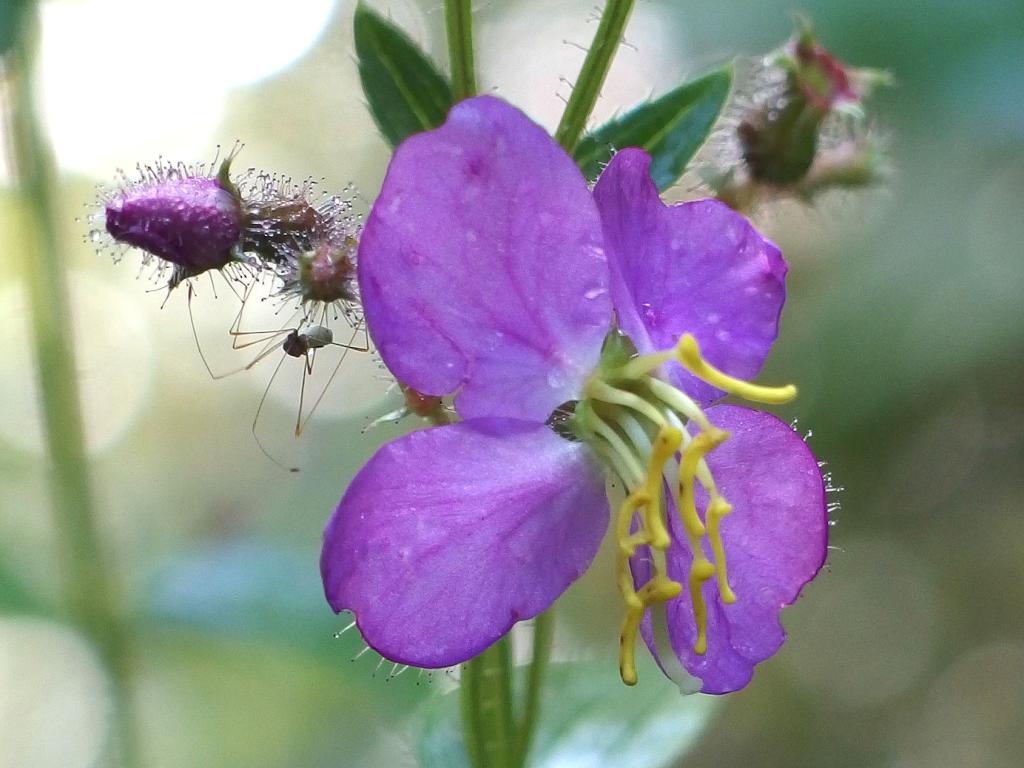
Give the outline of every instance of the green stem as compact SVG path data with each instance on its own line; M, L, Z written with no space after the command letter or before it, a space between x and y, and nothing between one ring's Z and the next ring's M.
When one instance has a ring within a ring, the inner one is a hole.
M535 618L532 656L527 676L522 715L519 721L517 747L517 766L527 766L527 759L539 713L544 678L549 665L554 629L554 613L552 608Z
M472 31L472 0L445 0L446 27L452 83L455 99L459 101L472 96L477 92Z
M86 455L75 364L71 344L73 326L70 318L67 286L57 233L59 229L52 191L52 163L37 120L31 85L31 56L34 25L28 22L5 65L13 154L12 161L27 210L29 241L25 250L25 270L49 461L50 482L61 552L61 572L70 617L92 641L110 673L115 695L116 725L115 761L126 768L140 764L133 726L129 719L128 645L123 622L117 612L95 514Z
M472 768L513 768L516 756L516 731L513 718L512 695L512 667L509 641L506 635L485 651L465 664L462 671L461 690L464 737Z
M597 100L615 54L619 46L635 0L608 0L593 41L589 49L580 73L574 86L566 108L555 134L555 139L568 153L572 153L580 139Z

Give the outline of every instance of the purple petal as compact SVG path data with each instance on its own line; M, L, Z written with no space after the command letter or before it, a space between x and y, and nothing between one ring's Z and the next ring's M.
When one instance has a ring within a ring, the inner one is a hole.
M643 353L672 346L683 333L693 333L708 361L731 375L750 380L758 373L776 336L779 316L785 299L784 280L787 268L778 248L763 236L742 216L716 200L704 200L668 206L662 203L649 173L650 157L640 149L627 149L615 154L593 190L602 218L612 279L611 293L620 326ZM724 394L673 365L675 383L705 405Z
M462 417L505 416L535 421L545 420L557 405L577 397L582 384L595 365L612 316L599 216L585 181L575 164L539 126L513 107L493 97L479 97L457 104L442 127L410 138L397 149L362 237L359 255L359 281L368 324L380 354L396 377L427 395L446 395L462 386L455 404Z
M692 608L686 592L667 606L668 629L676 655L690 673L702 679L704 693L724 693L743 688L751 678L754 665L776 653L786 636L778 617L782 608L795 601L804 585L818 573L826 558L828 529L824 485L817 461L799 434L772 415L741 407L724 405L708 409L710 421L731 433L731 437L708 456L708 463L720 491L734 507L721 523L730 583L738 598L731 606L722 603L714 578L704 585L703 592L709 611L707 653L701 656L694 653L695 627ZM685 585L692 559L677 515L672 521L673 543L667 555L669 575ZM700 490L698 507L702 514L708 499ZM647 620L644 636L656 657Z
M389 660L424 667L444 667L468 660L498 639L516 622L541 613L590 565L608 524L608 509L601 469L584 445L563 440L544 426L513 420L483 419L412 433L383 446L354 479L326 528L320 567L328 600L335 611L351 610L367 643Z

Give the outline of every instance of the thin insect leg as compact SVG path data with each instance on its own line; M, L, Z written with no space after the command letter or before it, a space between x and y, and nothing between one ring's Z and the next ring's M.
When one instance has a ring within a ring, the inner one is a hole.
M197 350L203 363L211 378L215 379L217 378L213 372L205 356L199 339L192 309L192 300L194 293L192 285L190 283L187 289L187 306L190 323Z
M279 346L271 340L271 342L268 342L266 347L259 352L256 357L252 359L249 363L244 366L243 370L248 370L254 367L260 362L274 352L279 350ZM283 353L281 362L278 363L278 369L288 355L284 354Z
M302 417L302 413L304 401L304 395L307 378L312 373L316 350L314 349L311 355L308 351L305 357L305 362L300 389L300 396L294 431L295 438L298 438L301 434L303 424Z
M232 345L234 350L244 350L262 344L268 344L271 349L277 346L276 341L280 336L288 334L298 329L286 327L275 331L249 331L233 334L236 338L236 343ZM251 334L258 335L261 337L243 342L237 342L237 337L243 337ZM261 355L265 350L260 350Z
M286 326L291 326L297 317L299 317L299 309L296 309L284 324L283 328L271 330L241 331L242 316L251 294L251 287L246 291L242 306L231 329L229 331L233 338L232 345L234 349L242 349L248 346L259 343L259 341L246 342L245 344L238 344L238 337L245 336L260 335L279 334L284 330L289 330Z
M250 285L246 287L246 288L241 297L239 297L240 302L239 309L229 329L229 333L236 332L240 327L243 313L247 302L251 294L252 286Z
M233 349L239 350L259 344L264 341L272 340L273 338L282 334L300 330L306 322L302 319L298 324L293 326L290 322L277 329L256 330L240 331L236 330L230 332L233 338ZM262 336L262 339L252 339L243 342L239 341L240 337Z
M299 436L306 426L325 396L332 383L339 371L348 353L353 347L349 345L342 344L338 344L343 350L338 361L316 400L310 410L297 429L296 436ZM352 338L359 332L355 331ZM300 418L301 416L301 402L300 404Z
M287 467L269 453L259 438L257 431L257 425L268 394L279 371L287 356L282 354L281 359L278 363L268 381L267 385L261 398L251 426L251 432L256 443L263 454L275 464L281 468L293 473L299 471L299 467Z
M245 300L242 295L240 295L234 283L237 282L241 283L246 286L246 296L248 293L250 284L245 282L244 280L235 273L233 273L233 278L229 279L226 275L220 273L226 285L235 297L237 299L244 305Z
M305 319L301 319L296 327L288 327L298 314L298 310L295 311L284 327L274 330L240 331L237 326L228 332L233 336L232 349L241 350L261 344L266 344L258 353L256 358L247 365L246 369L250 368L265 357L268 350L276 349L277 341L281 336L301 329ZM239 337L254 336L259 337L240 343Z
M370 343L368 331L365 327L355 329L348 343L332 342L330 346L335 346L358 352L368 352L370 348ZM362 332L363 340L360 344L353 344L354 338Z
M212 380L219 380L246 370L247 366L243 366L220 373L214 373L205 355L199 338L192 308L192 300L194 293L193 284L189 283L187 291L187 305L190 323L197 351L205 368L210 376Z

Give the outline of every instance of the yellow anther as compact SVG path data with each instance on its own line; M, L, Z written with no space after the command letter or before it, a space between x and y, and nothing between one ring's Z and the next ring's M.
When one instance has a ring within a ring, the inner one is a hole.
M728 438L728 433L714 427L709 431L701 432L692 439L683 451L679 469L680 507L679 511L685 528L689 537L698 539L704 535L705 528L696 511L694 492L694 480L699 463L705 454Z
M714 367L703 358L696 340L691 334L684 334L680 339L676 348L677 359L685 368L702 380L729 393L750 401L771 404L782 404L790 401L796 396L797 390L795 386L770 387L757 385L728 375Z
M668 425L661 427L652 444L645 481L646 490L649 500L645 507L644 525L652 546L663 550L668 548L670 540L663 513L663 497L662 486L663 468L666 462L674 456L682 441L681 430Z
M621 504L616 523L616 539L619 545L620 553L627 558L632 557L635 553L637 544L646 543L649 535L645 530L631 535L631 527L633 515L636 510L646 507L650 501L646 488L640 488L628 496Z
M639 606L628 605L620 636L620 675L625 685L634 685L637 681L635 662L635 651L637 636L646 608L652 604L665 602L679 595L682 589L680 584L660 574L655 574L636 594Z
M713 427L710 431L702 432L693 438L683 451L679 472L680 498L680 512L687 535L693 559L689 576L689 589L697 631L697 637L694 647L695 653L704 654L707 646L707 610L701 590L701 585L715 573L715 566L708 561L701 548L701 538L705 532L705 526L701 522L696 509L694 489L696 472L699 463L706 453L728 438L728 432Z
M631 686L637 683L637 675L635 663L635 649L638 630L643 617L643 608L635 609L631 607L627 609L620 635L620 647L619 662L620 676L624 684Z
M722 601L727 604L735 603L736 596L728 582L725 551L720 532L720 525L721 519L732 511L732 507L722 496L714 496L709 505L706 515L708 537L714 555L718 587Z
M616 522L616 539L618 544L617 563L618 586L629 611L641 610L643 605L635 590L628 560L635 555L638 547L646 544L655 549L664 551L670 546L670 540L663 512L662 468L666 462L674 456L682 441L682 433L678 428L666 425L660 429L652 444L647 470L642 486L626 497L620 506ZM634 516L637 511L641 511L642 526L637 532L631 532Z
M693 608L697 632L697 636L694 646L695 653L702 655L707 651L707 607L702 594L702 585L715 574L715 566L702 555L698 558L695 558L691 566L688 583L691 601Z
M627 606L627 610L642 609L642 603L637 596L629 566L629 559L635 555L637 547L647 542L647 532L642 530L634 534L630 533L634 512L638 509L646 506L649 500L645 489L641 488L626 497L620 506L616 524L616 539L618 546L616 560L617 580L620 591Z

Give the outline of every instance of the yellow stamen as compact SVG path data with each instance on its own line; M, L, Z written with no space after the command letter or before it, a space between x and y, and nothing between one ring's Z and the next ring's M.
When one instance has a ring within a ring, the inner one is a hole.
M640 608L628 607L620 636L620 676L625 684L634 685L637 681L635 662L635 649L637 637L646 607L656 603L667 602L680 594L682 589L680 584L660 574L656 574L636 593L641 602Z
M683 451L679 469L679 486L681 494L679 511L688 536L698 539L705 534L705 528L696 511L694 492L694 480L699 463L706 453L727 439L728 433L714 427L709 431L701 432L691 440Z
M629 559L635 555L637 547L648 542L647 531L641 530L634 534L630 532L634 512L643 507L650 501L645 489L641 488L628 496L620 506L616 524L616 538L619 543L616 560L619 587L628 610L638 609L642 611L644 605L637 596L629 566Z
M702 380L729 393L750 401L771 404L783 404L793 399L797 393L796 386L788 385L780 387L770 387L755 385L724 373L713 366L703 358L696 340L692 335L687 333L680 338L676 350L678 361L688 370Z
M637 679L634 655L641 624L649 609L662 647L669 648L664 604L687 590L695 621L694 652L704 655L708 650L709 609L703 594L704 584L715 576L721 602L731 604L738 599L729 582L721 521L733 508L719 492L705 456L729 437L728 433L714 426L697 402L663 378L665 364L675 362L706 383L747 400L772 404L786 403L796 395L795 386L763 387L729 376L704 359L694 335L685 333L671 349L637 356L616 367L601 367L586 384L583 401L577 412L583 435L619 476L624 490L615 519L617 584L626 606L620 637L620 673L625 684L633 685ZM672 542L665 510L674 501L692 559L685 583L668 579L666 557ZM699 690L701 681L688 673L673 653L666 654L676 666L669 674L685 691ZM640 552L645 559L642 570L651 576L641 587L631 565ZM703 520L696 507L696 484L700 483L709 501ZM701 429L695 436L687 430L687 426Z
M592 378L587 385L586 394L598 400L627 407L632 409L645 416L655 424L662 425L666 423L665 417L647 401L632 392L613 387L596 378Z
M732 511L732 507L722 496L713 496L706 513L707 535L713 551L719 592L724 603L731 604L736 602L736 596L728 581L725 550L720 531L720 525L721 519Z
M696 403L687 395L673 386L659 379L651 377L645 380L648 387L657 398L690 420L695 422L703 429L708 429L712 426L704 413Z
M707 609L702 592L702 586L716 571L715 567L706 557L701 546L701 538L706 530L696 511L694 484L698 464L706 453L727 439L728 433L713 427L711 431L701 433L694 437L683 451L679 472L680 506L679 510L690 545L692 560L688 583L698 636L694 646L695 653L704 654L707 647Z
M640 487L627 496L620 506L616 522L616 536L619 546L617 557L618 583L624 599L630 608L643 607L637 600L629 567L629 559L635 555L638 546L645 544L662 551L669 547L670 540L663 512L662 467L678 450L682 437L681 431L675 427L663 426L652 443L647 472ZM642 527L635 533L631 533L633 516L637 510L642 511Z
M695 557L690 572L688 582L691 601L693 608L697 632L697 636L694 646L695 653L702 655L707 651L707 608L701 591L703 583L712 577L715 572L715 566L711 563L701 554L699 558Z
M653 442L645 480L646 490L650 500L645 509L644 525L650 537L652 546L664 550L669 546L670 541L662 506L663 499L662 488L662 468L668 460L674 456L682 441L681 431L675 427L662 426Z
M622 479L627 482L641 482L643 478L643 470L641 465L618 432L595 413L591 413L591 422L595 433L605 440L611 451L622 463L629 476L623 476Z

